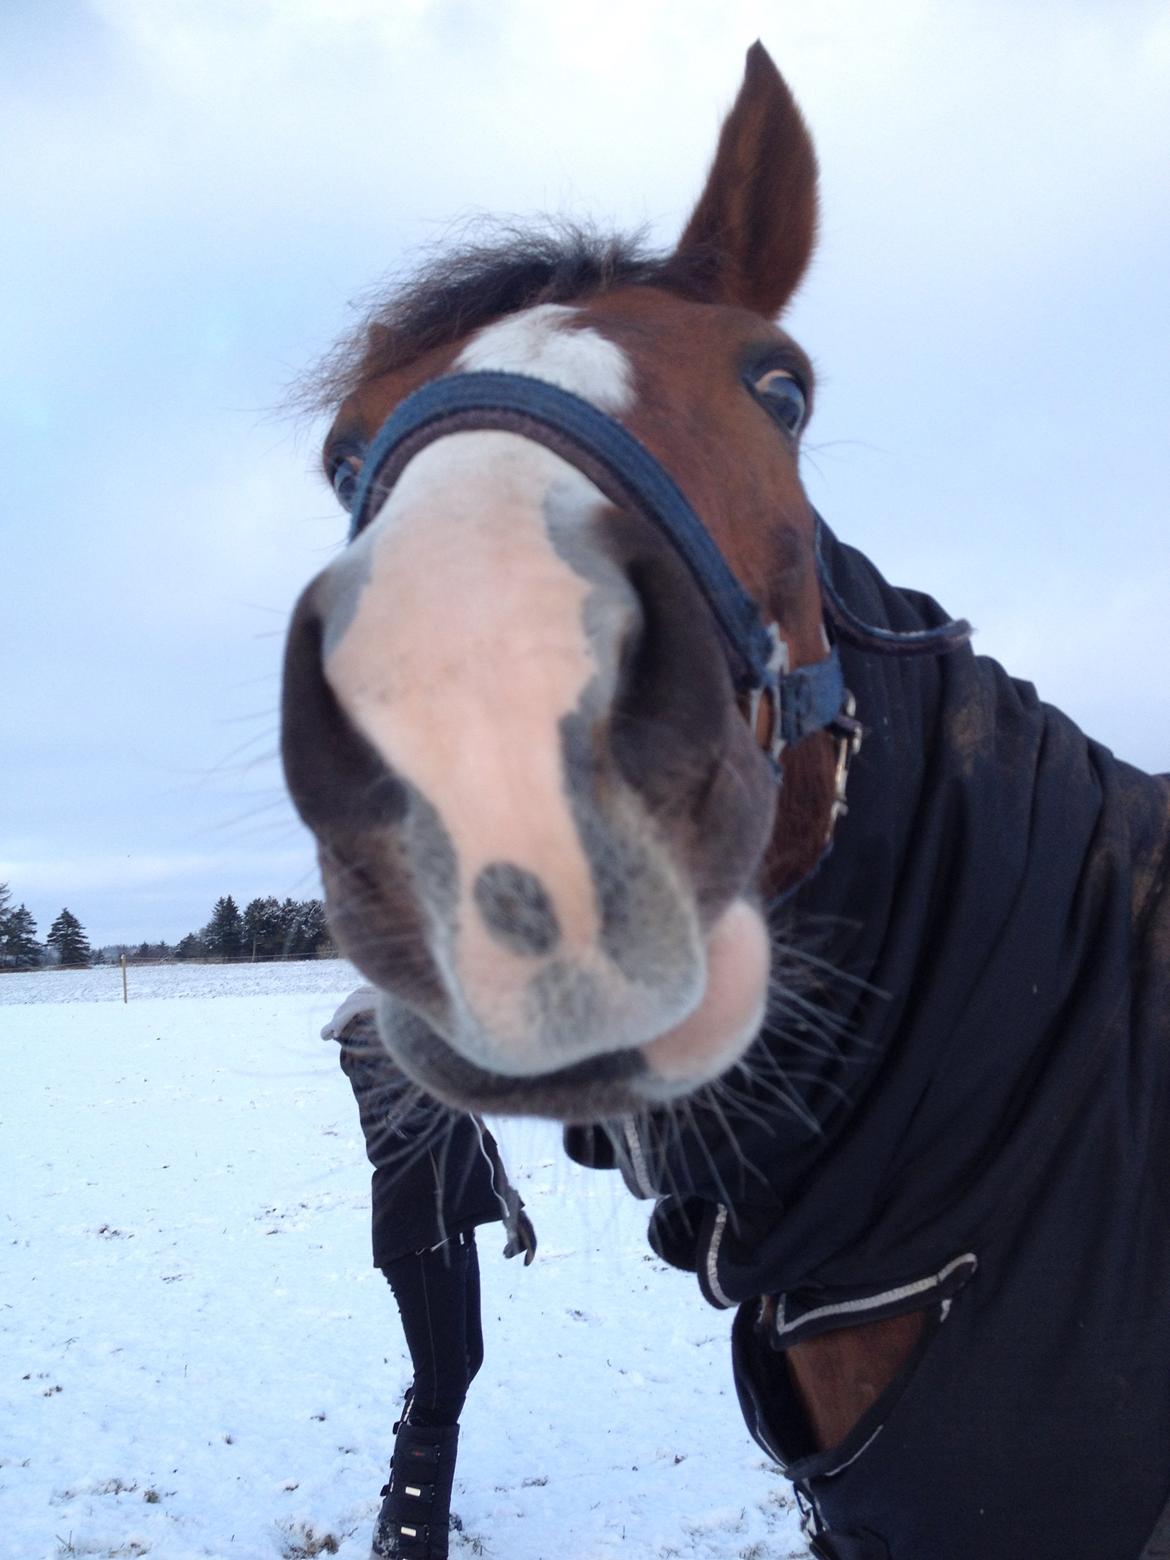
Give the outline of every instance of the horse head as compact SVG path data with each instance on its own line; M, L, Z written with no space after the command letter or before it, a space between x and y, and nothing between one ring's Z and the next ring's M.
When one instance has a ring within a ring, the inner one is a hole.
M629 434L704 527L737 589L757 607L783 672L825 665L829 652L817 575L815 518L801 486L797 456L814 389L808 357L774 322L805 274L816 230L816 155L796 104L758 43L721 134L708 181L673 253L659 257L579 231L521 237L453 256L389 301L337 376L340 406L324 446L325 472L356 520L353 541L302 593L289 634L283 703L283 755L293 800L317 839L332 926L342 948L380 992L379 1027L394 1058L426 1089L453 1104L594 1120L687 1096L738 1063L768 1009L773 953L764 905L814 867L832 826L838 749L828 730L762 745L742 674L701 578L657 517L560 431L536 435L522 411L479 418L465 411L399 437L391 414L426 425L431 399L490 376L552 386Z

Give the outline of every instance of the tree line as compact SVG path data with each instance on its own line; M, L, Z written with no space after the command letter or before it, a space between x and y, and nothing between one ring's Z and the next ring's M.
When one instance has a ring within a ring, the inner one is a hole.
M172 955L179 960L226 961L240 959L267 961L278 959L304 959L334 955L336 951L327 926L324 903L319 898L300 901L286 898L282 901L273 896L252 899L241 912L232 896L217 898L209 920L200 931L189 933L177 944Z
M306 959L334 955L322 900L280 900L272 896L255 898L241 911L230 894L217 899L207 924L171 945L164 941L92 949L82 923L65 907L55 919L43 942L38 939L35 919L24 904L14 905L9 885L0 882L0 969L35 969L50 963L78 969L126 957L129 962L222 962L242 960Z
M84 967L90 965L93 956L83 928L75 916L65 907L55 919L43 943L38 939L35 919L24 903L14 905L8 883L0 883L0 968L21 969L35 968L51 960L67 966Z

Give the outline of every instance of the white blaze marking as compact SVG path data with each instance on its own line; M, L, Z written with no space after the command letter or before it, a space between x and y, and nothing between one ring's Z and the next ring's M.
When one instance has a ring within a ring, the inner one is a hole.
M451 372L493 370L532 374L578 395L610 414L617 414L630 409L634 400L632 368L621 348L590 328L574 328L569 324L580 311L564 305L544 304L505 318L477 332L456 359Z
M592 878L565 792L559 724L600 670L584 629L584 605L592 586L558 554L548 535L543 504L554 487L585 523L604 501L588 481L550 452L512 434L486 431L450 434L411 460L379 516L354 546L365 549L368 577L353 619L326 657L326 675L352 718L389 764L436 807L458 856L460 905L457 949L434 948L481 1023L515 1046L522 1043L522 1004L533 963L517 960L491 936L469 897L480 870L494 861L509 861L536 874L552 894L563 936L560 953L582 960L595 948L599 932Z

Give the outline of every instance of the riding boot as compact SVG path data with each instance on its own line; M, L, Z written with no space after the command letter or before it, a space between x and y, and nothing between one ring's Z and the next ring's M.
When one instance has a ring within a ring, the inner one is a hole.
M370 1560L447 1560L449 1550L450 1504L459 1431L459 1426L425 1427L400 1421L391 1464L389 1482L382 1488L383 1504L376 1524Z

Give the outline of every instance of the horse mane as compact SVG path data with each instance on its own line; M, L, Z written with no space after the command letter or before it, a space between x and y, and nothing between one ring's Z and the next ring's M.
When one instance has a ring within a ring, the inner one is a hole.
M595 296L620 285L656 286L690 298L702 297L717 258L701 251L664 255L647 251L642 235L607 234L587 225L567 221L536 228L494 223L485 236L447 252L430 253L404 278L397 278L366 301L360 323L338 343L299 388L295 399L311 412L331 410L366 383L386 373L402 369L431 350L455 342L496 319L539 304L567 304Z

